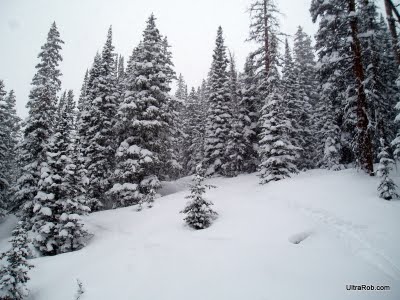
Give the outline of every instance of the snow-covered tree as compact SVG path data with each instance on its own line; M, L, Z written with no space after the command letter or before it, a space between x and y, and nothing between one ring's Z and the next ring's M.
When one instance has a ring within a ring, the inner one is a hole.
M378 155L379 163L377 170L378 177L380 178L380 182L378 188L379 197L386 200L390 200L394 198L398 198L399 196L396 191L396 185L390 177L390 172L394 164L394 160L390 158L389 151L389 147L382 137L380 141L381 144L380 151Z
M101 207L100 200L90 197L88 193L89 181L87 168L90 162L89 163L90 156L88 155L89 151L91 135L89 130L94 110L92 106L92 101L94 98L97 90L94 86L100 76L101 62L101 56L97 53L95 56L92 66L85 76L84 81L82 85L81 92L78 102L78 111L76 125L76 132L77 134L75 143L78 163L76 171L80 179L79 183L80 189L80 196L91 209L93 208L97 209Z
M379 19L377 5L372 1L359 1L358 6L360 39L362 48L362 57L364 66L365 80L364 84L368 107L368 114L370 122L369 127L374 145L375 153L380 147L380 139L383 138L387 141L393 140L396 130L395 121L395 105L398 100L399 94L399 90L396 85L396 80L398 73L397 64L393 56L391 40L387 27L383 18Z
M319 100L316 104L315 119L315 127L321 129L316 132L317 138L320 142L319 147L317 147L320 166L327 166L338 165L342 163L350 163L355 160L352 151L353 146L355 122L356 118L353 110L354 94L349 94L349 90L354 92L355 81L351 71L349 57L351 57L348 41L349 32L347 24L346 1L338 0L330 0L324 3L315 0L312 1L310 11L314 23L319 17L319 27L315 36L317 53L318 53L317 74ZM334 164L323 160L331 156L323 151L333 148L325 146L328 145L336 145L336 151L331 153L338 153L338 159Z
M112 44L112 31L111 27L108 31L106 42L103 48L100 60L97 57L95 64L91 70L88 85L87 98L88 116L87 141L85 146L86 166L88 182L87 191L88 200L91 205L91 210L97 210L104 205L108 207L112 205L108 199L106 193L111 186L110 178L114 167L114 159L116 139L114 131L115 118L117 109L119 96L117 86L115 70L115 58L114 47Z
M62 59L60 53L62 41L55 23L53 23L48 34L46 43L42 47L39 57L40 61L36 68L37 71L32 80L32 89L30 92L27 107L29 110L28 117L25 124L21 149L21 155L22 173L16 185L15 204L16 207L23 207L23 216L29 228L32 224L30 220L34 213L32 202L37 193L37 188L40 177L42 164L46 162L47 144L53 133L56 116L57 92L60 91L61 84L60 79L61 73L58 66Z
M213 175L215 174L224 175L226 172L224 168L229 159L226 155L226 150L228 145L232 119L231 110L231 102L229 85L227 68L228 60L221 26L217 30L216 46L214 51L212 64L210 74L208 108L207 114L205 136L205 142L204 165L206 169L206 175Z
M294 65L290 47L286 38L285 49L282 72L282 86L284 95L284 99L287 108L286 113L286 117L292 127L290 137L291 143L303 150L303 146L307 145L306 138L309 134L309 126L308 121L309 115L308 104L305 100L305 94L302 86L300 86L297 75L294 71ZM301 151L300 155L296 160L296 164L300 170L309 167L306 157L303 155L305 151Z
M33 266L28 262L28 258L30 255L30 251L28 247L28 238L26 230L20 221L17 226L12 232L11 249L1 254L0 258L3 262L0 268L0 299L9 300L20 300L25 298L30 294L26 284L29 280L28 272Z
M321 129L316 126L319 121L316 116L316 110L318 98L317 89L318 88L316 66L314 51L311 40L311 37L306 34L300 25L294 36L293 59L293 72L296 79L298 90L298 96L300 103L301 109L298 115L297 121L302 132L302 151L300 168L305 169L313 168L317 166L317 161L315 158L317 155L317 145L321 143L317 139L317 132Z
M241 108L241 91L240 91L238 74L236 68L236 64L234 56L230 52L229 63L228 80L230 93L231 111L232 116L231 127L228 138L228 142L225 156L228 158L226 163L223 166L225 176L236 176L244 171L245 167L248 162L245 161L246 157L245 157L249 142L245 133L245 125L243 118L247 112L246 107Z
M206 188L211 188L215 186L206 185L203 183L204 179L204 171L200 164L196 168L196 173L193 178L193 182L190 188L191 194L185 197L190 200L186 205L186 207L180 212L186 214L186 216L184 219L187 225L197 230L202 229L209 227L218 214L209 207L214 204L210 201L204 198L203 194L206 192Z
M54 133L49 143L46 162L42 164L41 173L41 178L38 184L38 192L35 198L33 209L34 215L32 219L33 225L33 232L35 233L34 244L43 254L52 255L64 252L76 250L84 245L82 239L86 234L83 225L80 221L80 215L87 213L90 209L78 200L78 190L79 186L75 171L76 167L76 158L74 146L74 110L75 106L72 91L69 91L64 101L60 101L58 110L59 114Z
M183 159L184 173L190 175L194 174L196 170L196 166L202 161L204 152L204 121L205 117L199 93L193 88L192 88L185 104L183 116L184 136L183 145Z
M238 121L240 122L242 129L242 136L245 146L243 156L243 171L248 172L252 172L256 171L257 165L257 151L258 143L259 123L258 125L259 117L259 110L261 109L259 101L259 95L257 91L257 80L253 54L251 54L247 57L244 69L244 71L240 78L239 101Z
M281 34L279 30L279 22L277 17L280 13L275 3L275 0L253 0L250 5L249 11L250 13L250 31L248 40L256 43L258 46L257 50L253 52L255 65L257 72L257 86L260 99L260 109L263 105L263 102L267 96L272 90L274 88L269 81L269 75L272 61L271 58L271 51L275 51L272 43L275 36L275 38Z
M170 137L172 133L172 117L169 103L170 99L169 93L170 89L171 72L170 57L165 55L165 43L155 24L155 18L152 14L147 22L142 41L132 55L127 69L126 88L117 116L118 120L116 127L118 134L122 141L119 145L116 154L116 169L113 175L114 184L108 193L114 200L114 207L133 205L146 200L151 201L148 196L152 190L156 191L160 186L160 176L165 176L164 172L172 162Z
M7 194L10 184L7 172L8 167L6 162L8 158L10 149L8 149L7 141L9 137L7 131L8 133L8 128L7 123L8 115L6 109L5 97L6 93L4 89L4 84L2 80L0 80L0 217L4 215L8 204Z
M187 99L188 95L187 85L182 74L179 74L177 82L177 89L175 93L175 97L179 99L184 102Z
M299 148L292 144L291 139L293 129L290 121L285 114L285 100L280 89L277 85L267 97L265 106L263 107L262 114L260 121L261 125L261 129L259 151L259 155L261 162L259 166L259 171L260 183L263 184L273 181L277 181L289 177L293 174L298 172L296 164Z

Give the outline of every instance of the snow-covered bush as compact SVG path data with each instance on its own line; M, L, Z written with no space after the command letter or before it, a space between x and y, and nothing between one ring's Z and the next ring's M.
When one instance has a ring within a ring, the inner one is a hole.
M206 185L203 184L204 178L204 171L201 166L197 166L195 175L193 179L193 183L190 188L191 194L186 197L189 201L184 209L181 213L185 213L187 215L184 219L187 224L191 227L197 230L206 228L210 226L212 222L218 214L213 210L209 207L214 203L203 198L206 188L213 188L216 186Z
M12 241L11 239L12 248L6 252L1 254L0 259L4 260L0 270L0 299L5 300L17 300L22 299L27 296L29 292L26 286L26 284L29 279L28 272L33 266L29 263L27 259L30 255L30 252L28 246L28 239L26 231L23 227L21 222L19 222L16 228L12 233Z
M378 155L379 161L377 172L379 179L380 177L380 182L378 186L379 197L388 200L399 197L396 191L396 185L393 181L389 176L391 169L392 171L392 166L394 162L390 157L388 151L388 147L385 143L384 139L380 138L380 151Z

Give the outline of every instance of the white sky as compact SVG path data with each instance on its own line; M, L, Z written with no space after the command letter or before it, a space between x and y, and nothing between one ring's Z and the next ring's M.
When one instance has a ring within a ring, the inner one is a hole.
M159 31L168 37L173 55L176 72L184 75L189 87L199 85L209 70L218 25L223 26L226 44L235 54L238 68L242 69L245 58L253 46L245 41L248 36L249 16L247 10L251 0L0 0L0 79L4 80L7 90L14 89L17 96L17 111L23 118L27 115L26 105L30 88L30 84L38 61L37 56L53 21L57 23L61 36L65 43L62 50L63 62L61 66L63 89L73 89L77 98L85 70L91 65L96 51L101 50L105 40L108 27L113 26L113 41L116 51L127 58L139 41L147 19L152 12L156 15ZM275 0L283 15L281 30L292 35L300 24L312 36L317 26L312 24L309 12L311 0Z

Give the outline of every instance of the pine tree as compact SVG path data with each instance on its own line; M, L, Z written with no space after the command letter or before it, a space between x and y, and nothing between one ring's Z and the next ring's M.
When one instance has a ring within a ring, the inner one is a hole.
M282 93L278 86L276 86L267 97L265 106L262 111L261 124L261 128L259 154L261 161L259 168L260 183L263 184L273 181L277 181L289 177L293 174L298 172L296 164L296 157L299 149L291 143L291 139L290 139L292 128L290 122L285 115L285 108L283 104L286 100L282 97Z
M118 122L116 126L118 134L122 141L117 149L116 156L117 165L113 178L114 184L108 194L115 199L113 207L127 206L147 201L152 201L148 195L160 187L160 176L165 176L164 172L172 162L170 154L172 146L168 137L171 136L172 117L169 104L170 98L168 93L170 89L171 71L170 58L165 55L165 44L155 24L155 18L152 14L147 22L142 41L134 52L127 69L126 89L121 106L118 111Z
M34 267L28 262L28 258L30 255L30 251L28 247L28 237L23 225L20 221L12 233L12 240L10 241L12 245L11 249L4 253L0 257L1 260L5 259L7 261L0 267L0 299L7 300L18 300L23 299L28 296L29 292L25 284L29 281L28 271Z
M205 145L204 164L207 170L205 175L225 175L226 173L224 166L229 159L226 155L225 150L228 146L232 118L231 111L231 103L228 78L227 67L228 60L226 54L226 48L224 44L224 40L221 26L219 26L216 41L216 47L214 51L209 84L209 108L207 114L206 124Z
M99 209L101 206L101 202L97 199L90 197L88 193L89 183L88 172L87 168L90 162L90 156L88 155L90 150L90 140L92 136L89 130L91 125L91 121L94 117L93 99L95 98L98 90L95 85L100 75L101 63L101 57L98 52L95 56L92 66L85 76L78 102L77 132L76 143L77 158L78 162L78 167L76 171L80 179L78 183L80 188L80 198L92 209Z
M243 161L244 163L243 170L247 172L255 172L257 167L257 151L258 143L259 123L258 125L259 117L259 109L260 111L258 100L259 96L257 90L257 83L256 72L254 64L254 58L251 53L247 58L244 68L244 72L241 77L241 87L239 90L239 106L238 119L242 127L242 136L245 146L243 156Z
M287 116L288 104L288 100L283 97L282 83L279 77L278 66L277 41L276 37L272 36L270 57L269 84L272 89L265 100L265 104L261 112L260 123L261 129L259 147L259 156L261 161L259 167L260 184L264 184L273 181L277 181L291 176L291 174L298 172L296 162L300 148L292 144L293 129L291 121Z
M294 71L294 65L290 48L286 38L285 47L285 51L282 72L282 84L284 96L284 100L287 108L286 115L287 120L290 122L291 130L289 138L290 138L292 144L300 149L304 150L303 146L307 145L306 138L308 134L308 122L309 112L307 109L307 104L305 100L305 94L302 86L299 84L297 75ZM296 158L296 165L301 169L307 169L309 165L303 151L301 151L300 156Z
M293 73L295 74L297 85L299 89L299 99L302 103L298 121L300 127L302 131L303 142L300 146L303 148L302 155L302 163L301 168L309 169L317 167L317 162L315 158L318 156L317 151L317 147L320 142L317 138L317 133L321 128L316 126L320 121L317 116L316 111L318 101L317 86L318 88L315 57L311 39L303 30L300 25L294 36L293 59Z
M255 66L257 70L258 91L260 98L260 109L263 105L263 102L267 96L272 90L274 88L269 81L269 75L271 67L271 51L275 51L274 47L271 43L273 39L281 35L279 28L279 22L276 15L280 14L274 0L253 0L250 6L249 13L250 11L250 32L248 40L254 42L258 45L258 49L253 54L254 56Z
M177 89L175 93L175 97L184 102L185 101L186 101L188 94L187 87L186 83L182 74L179 74L179 75L177 83Z
M80 220L79 216L88 212L90 208L80 203L77 190L78 186L75 172L76 166L75 162L74 135L74 111L75 105L72 91L69 91L64 100L59 102L59 114L54 134L49 142L46 163L42 164L41 175L38 185L38 192L35 198L34 206L33 231L36 235L34 240L34 244L44 255L52 255L77 249L83 246L82 238L86 233Z
M373 140L375 152L380 148L380 139L383 138L387 141L393 140L395 133L395 126L394 122L395 114L395 106L399 91L395 83L398 71L391 47L390 37L385 23L382 16L380 21L379 19L376 5L373 1L359 0L359 18L359 33L362 49L362 57L364 65L365 81L365 90L368 106L368 114L370 122L369 129Z
M203 194L206 192L206 188L211 188L215 186L203 185L204 177L204 171L200 164L196 168L196 173L193 179L193 183L190 188L191 194L185 198L190 199L185 208L180 212L186 214L186 216L184 219L187 225L197 230L202 229L209 227L218 214L213 210L209 207L214 203L203 198Z
M315 37L318 56L317 81L319 82L318 88L319 100L316 104L315 119L315 127L325 129L317 131L317 138L320 142L320 146L316 147L318 151L319 161L319 165L328 167L337 166L340 168L341 163L350 163L354 161L353 148L353 142L355 134L355 128L356 118L354 108L354 100L355 82L354 77L349 67L351 54L349 47L347 43L349 34L346 11L347 7L345 1L337 0L330 0L324 3L316 0L312 1L310 11L314 23L319 17L319 27ZM323 160L331 157L331 153L335 153L335 162ZM335 151L330 151L332 145L335 145ZM329 153L324 153L325 149L331 152Z
M0 151L1 155L0 172L1 173L0 178L3 177L6 183L0 190L0 210L13 208L13 196L15 192L15 185L17 180L20 175L20 151L19 146L21 139L20 133L21 121L16 112L16 98L13 90L12 89L4 99L3 103L0 95L0 125L1 129L0 138L1 149ZM0 91L2 84L0 80Z
M246 163L245 156L249 141L248 141L244 131L245 124L241 118L245 112L245 108L240 107L240 99L241 95L239 85L238 76L236 68L236 63L233 55L230 52L229 67L229 80L228 80L230 92L231 109L230 110L232 114L231 129L228 138L228 143L225 156L229 158L223 166L225 175L232 177L236 176L244 171Z
M396 185L393 181L389 176L392 169L394 162L390 157L389 152L389 147L382 137L380 141L381 144L380 151L378 155L379 163L377 170L378 176L380 178L380 182L378 186L379 197L386 200L390 200L394 198L398 198L399 196L396 191Z
M8 167L6 162L8 158L10 149L8 147L7 142L9 137L7 133L8 132L8 128L7 124L8 116L6 109L6 105L5 98L6 92L4 89L4 84L2 80L0 80L0 217L4 216L8 203L7 194L10 184L7 172Z
M27 105L29 112L28 118L25 123L21 148L21 162L23 166L22 173L16 185L15 203L15 207L23 207L23 217L28 227L32 225L30 220L34 213L32 202L37 193L37 188L40 177L42 164L46 162L47 143L53 132L56 113L57 93L60 89L61 85L60 79L61 73L58 67L62 59L60 53L62 41L55 23L53 23L48 34L46 43L42 46L42 50L39 54L40 63L36 66L37 71L32 80L32 89L29 95L29 101Z
M201 162L203 158L204 148L204 116L202 113L202 109L200 100L200 96L193 87L190 93L185 104L184 120L183 124L184 128L184 136L185 136L183 144L184 156L184 173L188 175L194 174L196 170L196 166Z
M112 205L112 200L107 198L106 192L111 186L110 179L114 165L115 142L116 140L114 131L115 119L118 103L118 93L115 72L115 60L114 47L112 44L112 30L110 26L107 37L101 56L101 61L97 61L97 65L92 68L88 86L88 108L89 112L88 129L86 134L88 137L85 151L87 176L88 180L87 195L92 211L98 210L103 206L108 207Z

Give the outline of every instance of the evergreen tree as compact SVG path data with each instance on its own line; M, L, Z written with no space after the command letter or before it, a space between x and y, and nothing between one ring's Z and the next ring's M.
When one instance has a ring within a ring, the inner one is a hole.
M251 53L247 58L244 68L244 72L241 77L241 87L239 91L239 104L238 121L240 122L242 129L242 136L245 146L243 156L243 170L247 172L252 172L256 171L257 165L257 153L258 143L259 123L258 125L259 117L259 109L260 111L258 100L259 96L257 92L257 83L256 72L254 64L254 58Z
M16 98L13 90L10 91L7 96L3 97L2 96L6 95L1 92L2 88L2 83L0 80L0 158L0 179L0 187L0 216L2 210L13 208L12 198L15 191L15 185L16 181L20 175L20 152L19 148L20 140L20 134L21 120L17 115L15 105L16 107Z
M240 106L240 91L234 55L230 54L229 65L229 84L232 116L231 127L228 138L228 143L225 156L229 158L223 167L226 176L236 176L244 171L246 163L245 158L247 147L249 142L244 132L245 123L243 123L241 118L245 112L245 108Z
M209 105L206 122L205 145L204 163L207 170L206 175L213 175L217 174L224 175L228 172L224 168L229 159L226 155L226 150L228 145L232 119L231 110L231 103L227 67L228 60L226 54L226 48L224 44L224 40L221 26L217 31L216 46L214 52L210 75L209 90Z
M94 211L105 205L107 207L112 205L105 195L111 186L110 179L114 165L115 142L116 140L114 131L115 119L118 103L118 93L115 72L115 60L114 47L112 44L112 30L110 26L107 37L101 56L101 61L95 63L100 65L93 66L88 85L88 96L87 103L89 112L88 129L86 134L88 137L85 151L87 176L88 180L87 195L89 203L91 203L91 210Z
M193 87L187 99L185 107L184 120L184 132L185 136L183 144L184 154L184 168L185 174L189 175L194 174L196 170L196 166L201 162L203 158L204 148L204 115L202 111L202 105L200 101L200 96Z
M21 148L21 162L23 166L22 173L16 185L15 203L15 207L21 207L23 204L23 216L29 228L32 224L30 220L34 213L32 202L37 193L38 183L40 179L42 166L46 161L47 143L52 135L56 118L57 92L60 91L61 84L60 79L61 73L58 67L62 59L60 53L62 41L55 23L53 23L48 34L46 43L42 46L42 50L39 54L40 63L36 66L37 71L32 80L32 89L29 95L29 100L27 106L29 113L23 133L23 140Z
M284 100L287 108L286 113L286 117L291 126L290 139L292 144L302 150L304 145L307 145L305 137L308 133L308 116L307 105L305 99L305 94L303 89L299 84L297 75L294 71L294 65L290 48L286 38L285 50L282 73L282 84L284 96ZM296 158L296 165L301 169L305 169L309 166L308 162L303 154L305 151L301 151L301 156Z
M16 228L12 231L11 249L4 253L0 257L1 260L5 259L7 261L0 267L0 299L7 300L21 300L28 296L29 292L25 284L29 281L28 271L33 267L28 261L28 257L31 255L28 247L28 237L25 229L21 222L19 222Z
M95 85L100 75L101 65L101 57L99 53L97 53L94 59L93 65L86 75L81 89L81 93L78 102L78 111L77 126L76 149L77 153L78 167L76 171L79 177L80 196L91 209L99 209L102 204L98 199L90 197L88 193L89 183L88 172L87 168L90 162L90 156L88 155L90 148L90 140L92 136L89 130L91 125L91 121L94 117L93 99L95 98L98 90Z
M271 51L275 51L272 43L274 38L276 38L281 34L279 30L279 23L277 17L280 13L276 5L274 0L253 0L250 6L249 13L250 11L250 32L248 40L256 43L259 47L253 54L254 56L255 66L257 70L258 91L260 98L260 109L263 105L263 102L267 96L272 90L274 88L269 81L269 75L271 67Z
M7 133L8 129L7 123L8 115L6 109L5 97L6 93L4 89L4 84L2 80L0 80L0 217L4 215L7 207L7 192L10 184L9 179L7 175L7 167L8 167L6 162L9 154L9 150L7 145L8 135Z
M184 102L185 101L186 101L188 95L187 86L185 82L184 78L182 74L179 74L178 80L177 83L177 89L175 93L175 97Z
M354 131L356 120L354 108L354 99L355 81L351 71L349 58L351 55L347 39L350 34L348 29L346 8L348 7L346 1L338 0L330 0L324 3L314 0L311 4L310 12L315 23L319 17L319 27L315 37L316 41L316 48L318 55L317 79L319 83L318 88L319 100L316 104L315 118L317 121L315 127L324 129L318 131L317 140L321 141L320 147L317 147L319 156L319 165L330 168L334 166L339 166L343 163L350 163L354 161L353 149ZM335 161L324 161L331 158L334 152ZM335 151L331 148L334 144ZM330 153L323 153L327 150Z
M300 146L303 148L300 167L303 169L309 169L317 166L317 162L314 158L318 156L316 149L320 143L317 139L317 133L321 128L316 125L320 122L316 114L316 109L318 101L317 86L318 88L316 66L313 45L312 47L311 37L306 34L300 25L294 36L293 59L293 70L299 90L298 95L301 107L301 109L298 115L298 123L302 132L302 138L303 142Z
M377 171L380 182L378 186L379 197L388 200L399 197L396 191L396 185L393 181L389 176L392 169L394 162L390 157L389 152L389 148L383 138L381 138L381 144L380 151L378 155L379 163Z
M186 214L184 220L187 224L189 226L197 230L206 228L210 226L212 222L218 214L209 207L214 204L203 197L203 195L206 191L206 188L211 188L215 186L203 185L204 177L204 171L200 164L196 168L196 173L193 179L193 183L190 188L191 194L185 198L190 199L185 208L180 212Z
M359 10L358 14L363 17L359 17L359 28L362 51L362 57L364 65L365 81L365 90L368 106L368 115L370 122L369 128L374 144L374 150L380 149L380 139L383 138L387 141L393 140L395 133L395 126L394 122L395 114L395 106L398 95L398 89L395 84L398 71L391 47L390 37L383 17L379 21L376 4L372 1L359 1Z
M297 173L296 159L298 148L292 144L290 138L292 130L290 122L285 115L285 108L283 104L285 100L282 96L282 93L277 86L268 96L262 112L261 123L261 128L259 154L261 161L259 168L260 183L263 184L273 181L277 181L289 177L294 173Z
M34 240L34 244L43 254L52 255L77 249L83 246L82 238L86 233L80 220L79 216L89 211L89 208L81 203L78 198L78 186L75 172L76 166L75 160L74 137L74 111L75 105L72 91L69 91L64 101L60 101L58 110L59 114L54 134L49 143L46 162L41 169L41 178L38 184L38 192L35 198L33 211L35 214L33 218L33 231L36 235Z
M171 162L170 149L170 142L168 138L171 134L172 118L169 104L170 98L168 93L170 89L169 85L171 78L171 66L169 62L169 58L165 56L165 44L155 24L155 18L152 14L147 22L146 28L143 34L143 40L135 51L128 67L125 92L122 103L118 111L117 131L122 141L117 149L116 156L117 165L113 178L114 184L108 193L115 199L114 207L133 205L145 201L152 202L150 195L160 187L160 176L165 176L163 172Z
M301 149L292 144L293 129L291 120L287 117L288 101L283 97L282 84L279 77L278 67L277 46L276 37L272 35L269 77L269 84L272 89L265 100L265 104L261 112L260 123L261 129L259 147L259 156L261 161L259 167L260 184L264 184L273 181L277 181L289 177L293 173L298 173L296 163L298 153Z

